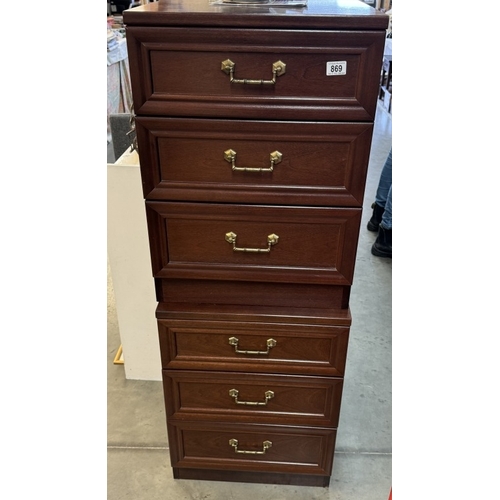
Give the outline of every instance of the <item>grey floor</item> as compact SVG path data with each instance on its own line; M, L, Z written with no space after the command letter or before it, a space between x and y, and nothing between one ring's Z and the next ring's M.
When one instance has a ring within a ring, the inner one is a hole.
M392 144L392 117L379 105L377 112L367 183L354 282L351 294L352 324L341 412L332 477L328 488L265 485L221 482L174 480L170 467L161 382L126 380L123 366L112 364L120 342L111 278L108 274L108 500L256 500L387 500L391 486L392 456L392 407L391 403L392 373L391 325L392 271L392 260L371 256L370 249L376 235L365 229L381 170ZM113 159L112 149L108 144L108 161Z

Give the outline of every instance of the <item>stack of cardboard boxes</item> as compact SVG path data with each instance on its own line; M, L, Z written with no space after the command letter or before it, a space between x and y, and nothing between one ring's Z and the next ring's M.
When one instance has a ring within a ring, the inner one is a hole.
M363 0L364 2L365 3L379 10L386 12L392 8L392 0Z
M387 38L384 52L383 63L380 88L379 94L379 98L382 102L385 109L391 114L392 108L392 38Z

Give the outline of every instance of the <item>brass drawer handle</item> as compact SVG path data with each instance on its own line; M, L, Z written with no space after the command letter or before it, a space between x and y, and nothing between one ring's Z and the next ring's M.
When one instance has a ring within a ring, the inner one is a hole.
M235 337L231 337L229 340L229 344L235 347L235 352L239 354L260 355L268 355L272 347L276 346L277 342L276 340L271 338L267 340L267 351L243 350L239 350L238 347L239 339Z
M237 153L231 149L229 149L224 152L224 159L232 164L232 170L242 172L273 172L274 166L282 161L282 155L279 151L275 151L270 154L270 167L266 168L246 167L236 167L236 157Z
M279 60L273 63L272 68L272 75L273 75L271 80L253 79L234 79L234 71L235 63L228 59L221 63L221 70L230 76L230 83L246 84L265 85L274 85L278 76L285 74L286 68L286 64Z
M233 389L229 390L229 395L233 398L234 398L236 404L244 405L259 406L267 406L269 400L273 398L274 396L274 392L272 391L266 391L265 394L265 401L263 402L241 401L238 400L239 391L236 389Z
M268 235L267 239L268 247L264 249L258 248L240 248L236 247L236 241L237 235L232 232L228 232L225 236L225 240L229 243L233 245L233 251L245 252L260 253L269 253L271 249L271 246L276 245L278 242L279 236L275 234Z
M231 439L230 438L229 443L235 449L235 453L250 454L257 455L261 455L266 453L266 450L272 447L272 442L267 440L263 442L263 447L262 451L240 450L238 450L238 440L236 439Z

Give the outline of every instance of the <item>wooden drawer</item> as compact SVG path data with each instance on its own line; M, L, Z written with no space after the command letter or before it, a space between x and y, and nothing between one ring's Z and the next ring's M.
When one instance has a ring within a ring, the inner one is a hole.
M339 206L362 206L364 187L373 127L371 123L330 123L266 121L171 119L170 118L136 118L137 132L141 154L142 177L145 197L154 200L204 201Z
M316 427L299 427L271 426L252 424L208 423L170 420L168 425L170 450L172 467L199 468L242 471L276 472L302 474L330 475L332 467L336 430ZM264 451L264 444L267 440L272 445ZM261 454L239 453L247 451L263 453ZM237 440L236 446L233 440Z
M252 281L211 280L203 279L159 279L155 279L157 301L199 306L206 305L217 305L244 306L291 307L315 310L327 308L336 310L348 308L350 285L325 285L294 283L275 283Z
M136 114L173 116L328 120L372 120L375 114L381 64L386 32L277 30L237 29L226 27L222 29L159 27L145 28L130 26L126 29L135 110ZM276 77L275 84L253 84L231 83L229 74L221 70L226 60L234 63L234 80L272 80L273 64L286 68L284 74ZM327 69L339 62L346 63L345 75L327 76Z
M343 378L259 374L243 373L196 371L163 370L163 379L167 417L188 420L211 420L231 422L253 422L298 425L337 427L339 416L343 382Z
M257 324L218 322L205 320L193 324L186 321L158 320L162 367L170 369L228 370L236 372L261 372L340 376L344 375L349 332L349 327L314 325L316 326L272 324L261 323Z
M155 278L213 279L222 280L350 285L352 281L361 214L361 209L355 208L292 207L280 206L154 202L146 202L150 239L154 242L151 249L153 270Z

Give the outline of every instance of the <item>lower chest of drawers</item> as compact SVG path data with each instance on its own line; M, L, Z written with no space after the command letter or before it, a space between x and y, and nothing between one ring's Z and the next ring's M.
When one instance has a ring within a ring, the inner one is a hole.
M235 306L204 306L196 311L188 306L173 312L173 305L160 304L157 311L163 370L163 379L172 467L179 478L204 471L198 478L211 471L219 480L236 473L241 481L251 480L252 474L264 474L268 482L285 482L324 485L331 472L336 432L339 419L349 332L350 318L347 310L334 317L317 317L315 323L309 323L296 312L291 316L291 309L262 308L254 310Z

